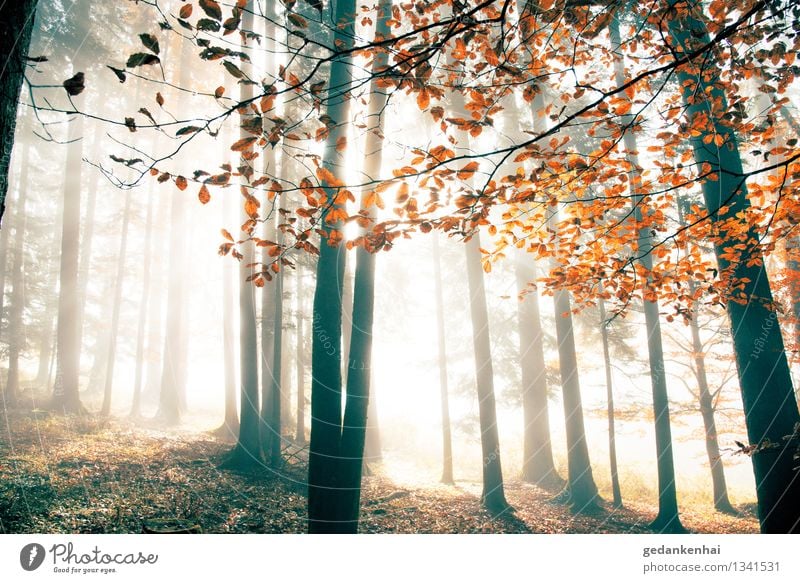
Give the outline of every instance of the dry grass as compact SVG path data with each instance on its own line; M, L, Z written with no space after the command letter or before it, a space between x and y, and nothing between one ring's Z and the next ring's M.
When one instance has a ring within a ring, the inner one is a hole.
M56 417L43 412L15 412L0 421L0 533L139 533L145 523L164 521L202 526L203 532L230 533L298 533L306 530L306 502L302 468L290 466L279 474L262 467L249 472L221 471L218 466L231 445L208 433L172 431L138 426L118 420L102 421L95 418ZM646 503L627 501L625 509L615 510L605 507L593 515L573 515L566 507L552 501L552 493L513 481L507 485L507 499L517 511L493 518L479 505L477 483L459 482L457 486L432 485L413 490L401 490L377 469L374 475L364 479L361 531L366 532L416 533L531 532L541 533L608 532L653 532L647 527L657 510ZM696 508L683 510L684 525L695 532L757 532L757 522L751 514L734 517Z

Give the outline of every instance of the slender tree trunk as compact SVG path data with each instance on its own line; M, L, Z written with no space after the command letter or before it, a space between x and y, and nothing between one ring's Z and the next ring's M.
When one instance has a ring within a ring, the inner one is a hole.
M368 401L367 420L367 424L364 451L364 459L365 463L374 463L382 461L382 450L377 402L375 390L375 368L371 366L370 375L370 397Z
M284 272L282 268L275 275L273 283L274 287L274 310L273 333L272 374L270 392L271 405L270 412L270 429L269 460L271 467L276 468L282 464L281 450L282 446L282 407L283 403L282 392L282 352L283 330L283 292ZM284 238L282 231L277 230L277 243L282 246ZM278 208L285 208L285 196L281 193Z
M24 270L24 244L26 237L26 225L27 221L26 202L29 188L28 175L30 145L26 144L23 153L20 172L19 191L16 201L17 208L13 210L14 239L13 239L11 288L8 329L9 353L8 375L3 402L7 405L15 405L19 399L19 362L20 354L25 344L25 340L23 332L23 317L26 300L25 295ZM5 231L10 230L7 225Z
M302 266L298 264L296 270L295 278L296 284L296 296L295 300L296 304L296 361L296 379L297 385L296 416L297 420L296 427L295 440L298 445L305 445L306 441L305 414L305 350L303 317L304 313L302 291L302 283L303 271Z
M78 292L78 270L80 223L81 183L83 118L78 116L71 121L69 135L71 142L67 147L66 169L62 226L57 329L57 353L56 376L51 405L54 410L66 413L82 413L84 410L79 397L79 376L81 341L80 310Z
M175 191L171 196L169 248L169 266L168 275L166 325L164 339L163 364L159 395L159 404L157 416L160 420L169 425L177 425L180 421L180 412L178 390L178 381L179 351L178 340L181 312L180 300L181 302L180 283L176 280L182 277L181 272L183 268L180 255L180 243L179 238L184 235L183 209L179 194Z
M41 334L38 342L39 348L38 367L36 379L33 383L35 387L42 387L49 386L50 382L49 375L50 363L53 353L53 346L54 324L55 320L54 315L50 309L46 309L43 319Z
M568 474L566 487L559 498L567 500L574 512L592 512L600 501L593 475L586 437L579 375L573 325L571 299L569 291L557 288L554 293L555 323L559 357L559 370L566 431ZM545 109L543 96L538 92L534 99L533 121L535 131L540 134L545 130L543 113ZM552 230L556 245L559 241L558 225L559 213L557 205L547 216L548 228ZM557 264L552 264L550 268L557 268Z
M609 457L612 486L613 504L615 508L623 507L617 464L614 397L609 342L608 322L605 307L605 303L601 296L598 301L600 320L600 329L603 349L607 402Z
M444 317L444 304L442 284L441 261L438 234L433 232L432 236L433 246L433 255L436 317L437 333L438 359L442 432L442 453L443 467L441 481L446 484L454 484L451 425L449 403L449 395L446 344Z
M490 512L499 513L506 511L510 508L505 498L504 492L494 390L492 357L489 333L489 323L480 250L480 235L476 232L466 244L466 257L475 361L483 462L483 480L482 503Z
M223 310L222 312L223 338L224 388L225 402L225 414L223 423L219 431L231 437L237 437L239 430L239 420L236 399L235 343L234 334L234 287L239 284L236 279L233 262L227 257L222 257ZM223 213L226 224L231 224L235 221L231 213L234 209L230 197L223 197Z
M274 357L276 353L275 336L276 325L275 318L278 311L283 308L277 304L276 282L272 281L265 284L260 290L261 312L261 324L260 329L261 387L260 431L263 450L272 461L272 445L275 437L274 426L276 418L278 424L277 439L280 440L280 408L273 410L273 399L272 395L276 374ZM266 2L264 66L266 70L274 72L278 69L276 54L276 28L272 23L277 22L276 3ZM266 148L263 153L263 171L266 176L277 176L277 157L274 148ZM277 228L278 212L274 207L272 213L263 224L263 238L270 241L275 241L277 237ZM264 247L262 251L262 264L269 265L274 258L269 255L270 247ZM265 115L264 122L264 132L269 132L271 123Z
M761 250L755 243L760 239L751 226L740 228L745 234L741 241L745 247L741 261L731 262L727 255L730 246L740 241L738 231L750 206L745 183L741 178L743 169L735 133L721 118L729 110L726 97L718 78L702 56L697 63L678 69L678 78L690 121L706 115L710 125L691 140L697 165L709 164L719 179L706 179L702 185L706 208L720 232L714 244L720 273L742 283L741 298L727 303L748 434L750 443L762 447L752 455L761 528L763 533L792 533L800 531L800 479L794 458L797 446L783 438L793 434L800 417L777 315ZM710 41L700 3L670 3L675 13L665 22L674 45L682 52ZM707 132L720 136L728 147L709 149L702 141Z
M12 150L14 143L19 97L25 73L36 9L37 0L16 0L12 2L4 2L0 8L0 22L4 23L0 31L0 55L3 55L3 65L0 69L0 228L5 207Z
M53 362L56 352L55 348L56 342L57 300L56 290L53 285L48 285L47 294L44 300L46 307L41 336L37 377L34 384L38 388L50 387L53 367ZM56 268L56 255L60 249L60 234L61 228L58 217L62 216L63 202L63 197L58 197L57 208L48 247L51 251L45 258L47 265L46 274L50 281L54 281L57 275Z
M160 385L162 370L162 352L161 348L164 344L161 333L164 329L163 315L164 293L170 288L164 273L164 258L162 253L154 252L151 267L152 277L150 306L149 310L146 358L147 362L146 380L142 396L146 400L154 400L160 391ZM170 228L164 224L169 218L171 202L167 196L156 196L159 200L155 220L154 229L158 232L160 228L166 230Z
M337 474L342 427L342 288L346 253L343 246L337 243L344 225L339 221L327 221L331 210L343 208L344 203L335 187L326 184L326 196L331 203L320 224L325 234L321 239L313 306L312 349L311 424L308 497L309 532L314 533L341 532L344 528L338 521L338 512L341 493L338 489ZM352 83L351 59L347 53L332 59L326 103L326 114L337 123L330 129L324 148L323 167L335 176L341 176L344 166L344 156L336 150L337 139L346 137L350 108L350 91ZM354 45L355 0L338 0L333 3L332 22L337 23L332 44L345 52Z
M717 510L727 513L736 513L728 497L727 487L722 459L720 451L714 413L715 409L711 392L709 388L706 371L705 356L698 323L699 311L699 304L695 303L692 308L692 317L690 321L690 327L692 339L692 348L698 384L700 410L704 425L706 448L712 478L714 505Z
M224 465L226 467L247 467L263 464L262 440L260 434L261 421L259 403L258 339L255 296L255 286L248 280L254 273L255 251L253 241L248 241L239 247L243 256L239 262L239 303L240 345L240 418L238 441ZM253 30L253 1L249 0L242 14L242 30ZM253 85L243 84L240 89L240 99L244 101L253 98ZM242 204L240 211L240 218L243 223L250 219ZM241 137L247 137L245 131L241 129ZM240 164L248 164L244 160Z
M652 251L653 229L645 223L643 210L644 194L639 165L637 139L631 131L624 131L623 136L627 160L630 165L628 181L634 204L634 215L638 231L638 248L639 262L648 274L645 279L643 293L644 299L643 304L647 337L654 415L659 491L659 512L651 526L663 532L685 532L679 518L672 444L669 403L660 324L659 306L657 300L648 298L653 264ZM610 42L615 51L621 44L618 17L614 14L609 25ZM624 63L618 56L614 61L616 83L621 86L625 82ZM620 125L624 128L633 122L629 114L621 116Z
M555 318L566 432L568 456L568 482L566 492L568 501L575 512L593 511L599 501L596 485L593 478L585 431L578 369L571 310L571 299L567 290L558 289L554 295Z
M536 289L527 288L536 278L535 265L531 256L527 252L516 250L515 255L515 269L518 293L523 295L517 305L520 342L520 357L522 377L522 397L524 420L524 454L522 476L523 480L547 488L556 488L563 487L564 481L556 472L552 451L550 432L547 379L538 294Z
M151 275L151 266L153 251L152 246L154 199L154 193L151 186L148 196L142 266L143 279L139 307L139 315L137 329L134 388L130 417L135 420L141 418L141 404L144 376L145 344L145 335L150 297Z
M132 197L132 189L128 189L126 194L119 252L117 262L117 271L114 286L114 304L112 314L110 333L110 341L108 345L108 362L106 370L104 389L104 396L101 411L102 416L110 416L114 372L116 357L116 349L119 321L122 299L122 292L124 281L128 233L130 220Z
M342 335L343 365L343 384L346 385L349 371L351 340L353 327L354 297L354 276L351 267L346 258L342 296ZM348 254L352 260L354 253L348 252Z
M92 172L86 198L86 209L84 215L78 266L78 299L80 311L78 317L80 324L82 341L85 340L83 332L85 321L85 315L87 303L87 289L91 271L92 248L93 248L97 193L99 176L97 172ZM99 149L100 127L98 123L94 131L92 149L93 159L98 159L100 155Z

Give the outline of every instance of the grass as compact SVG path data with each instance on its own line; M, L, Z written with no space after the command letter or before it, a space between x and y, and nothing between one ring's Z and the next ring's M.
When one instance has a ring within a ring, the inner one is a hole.
M219 465L232 445L209 432L173 431L137 425L120 420L103 420L93 417L62 417L39 411L10 411L0 422L0 533L138 533L153 525L172 525L176 528L198 527L207 533L297 533L306 531L306 503L302 450L292 457L285 471L278 473L264 467L248 472L221 471ZM593 515L574 515L565 507L552 501L552 493L513 480L506 484L507 498L516 511L494 518L479 506L480 483L462 481L453 486L433 484L407 489L392 482L378 464L363 484L361 532L411 533L535 532L540 533L604 532L645 533L656 512L644 482L636 484L633 477L625 477L625 494L641 488L640 496L631 496L621 511L605 506ZM682 508L683 523L694 532L758 532L758 522L749 512L735 518L715 512L708 503Z

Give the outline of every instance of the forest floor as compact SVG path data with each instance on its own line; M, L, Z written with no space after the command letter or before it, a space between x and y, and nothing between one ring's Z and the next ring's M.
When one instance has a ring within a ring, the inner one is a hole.
M171 431L138 425L120 420L102 420L95 417L56 417L42 411L9 411L0 420L0 533L140 533L145 528L197 527L208 533L301 533L306 531L306 506L302 448L293 448L286 468L280 472L264 468L237 472L218 469L231 444L210 433ZM477 484L469 482L409 489L394 483L383 475L379 464L373 464L371 475L364 478L360 531L367 533L653 533L647 526L657 513L654 507L626 500L623 510L606 505L592 515L574 515L565 506L553 501L553 493L516 481L506 483L506 496L515 511L493 518L479 504ZM758 524L751 508L740 508L741 515L733 516L709 510L685 509L682 514L683 525L695 533L758 533Z

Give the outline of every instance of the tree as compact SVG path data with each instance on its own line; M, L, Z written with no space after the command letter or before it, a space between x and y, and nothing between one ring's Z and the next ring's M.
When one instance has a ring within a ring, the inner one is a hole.
M100 415L106 416L110 415L113 385L114 366L116 359L116 348L120 314L127 253L128 235L131 214L132 192L130 188L126 193L123 214L122 233L121 231L119 253L117 259L117 271L114 283L114 304L112 315L110 333L110 341L108 345L108 360L104 388L104 396Z
M295 356L296 370L296 415L295 442L300 445L306 445L305 410L306 401L305 388L306 351L305 346L304 321L303 282L303 269L302 264L297 264L295 276L296 289L295 296L295 314L296 336Z
M346 401L342 428L337 486L342 488L339 517L345 532L357 533L364 452L367 431L372 363L372 342L374 315L375 275L375 256L372 245L368 243L356 249L356 264L353 287L352 321L349 334L350 340L346 363ZM374 128L368 131L365 142L365 157L363 173L367 176L379 176L381 172L383 141L383 113L386 103L386 95L372 82L367 118L377 121ZM381 0L377 6L376 39L386 38L389 34L388 21L391 15L391 0ZM362 194L361 227L370 226L376 209L374 193L367 191ZM379 51L373 62L373 74L386 70L389 55Z
M0 221L2 221L8 187L8 177L14 140L20 92L25 74L38 0L21 0L17 2L5 3L0 8L0 22L4 23L3 30L0 34L0 52L4 57L3 67L0 71Z
M494 389L492 359L489 335L489 323L480 250L480 235L476 232L466 244L466 257L468 281L470 293L470 306L474 348L481 437L483 477L482 504L490 511L497 514L507 511L510 507L505 498L503 483Z
M719 269L739 284L741 291L727 302L749 439L758 449L752 454L761 527L763 533L791 533L800 531L800 484L793 460L795 448L783 438L793 434L800 418L780 329L775 323L777 315L757 235L752 226L742 219L750 209L735 129L722 117L729 110L726 96L714 68L706 66L703 60L693 59L676 71L688 116L698 134L690 139L697 164L710 166L713 173L701 184L706 210L718 234L712 238ZM689 0L678 3L671 0L669 18L664 22L677 55L690 54L695 47L708 45L710 40L699 3ZM717 137L725 147L709 148L704 140L710 134ZM733 242L741 242L745 250L732 258L729 249Z
M536 279L535 266L531 259L526 253L517 251L515 255L515 272L520 299L517 306L520 343L520 361L522 376L522 398L524 421L524 445L522 478L526 481L547 488L557 488L563 486L563 482L556 470L551 447L546 370L538 293L535 288L529 290L528 285Z
M70 141L67 152L66 165L69 170L66 175L64 190L64 201L62 223L57 326L57 355L56 374L51 405L53 409L67 413L83 413L83 408L79 396L79 375L81 342L80 307L78 293L78 263L80 232L80 216L82 139L83 118L79 116L72 119L70 126Z
M618 472L616 446L615 410L614 405L613 386L608 327L610 323L607 317L604 300L600 297L598 301L600 320L599 324L603 351L607 401L609 458L612 486L613 506L618 509L623 506Z
M649 289L653 267L652 251L653 247L653 230L648 226L649 219L644 196L644 188L641 178L637 139L631 131L623 131L623 140L629 165L629 186L634 207L634 218L637 230L637 248L638 260L645 270L643 300L653 401L659 492L659 512L651 526L662 532L684 532L678 513L675 473L673 455L668 392L660 323L658 298ZM618 15L613 13L609 25L609 34L611 45L615 49L621 46ZM624 64L622 59L618 57L613 60L616 83L620 86L625 84ZM631 114L623 114L619 120L624 128L632 124Z
M448 380L447 364L446 341L444 321L444 301L442 287L441 262L438 236L435 232L432 236L433 246L433 255L437 336L440 395L442 427L442 441L443 467L441 481L446 484L453 484L453 462Z
M139 314L137 326L135 361L134 389L130 415L133 420L141 419L141 401L144 379L146 328L149 304L151 300L151 265L154 252L152 248L155 198L152 188L148 194L142 262L142 271L143 275L142 288L139 304Z
M256 315L254 287L247 283L253 279L255 257L254 244L246 241L242 247L238 273L240 282L239 289L240 346L240 420L238 442L222 467L248 467L261 464L263 459L262 443L260 433L258 358ZM240 14L242 29L253 30L253 0L249 0ZM244 229L252 230L255 226L246 208L242 206L241 215ZM245 100L252 98L253 94L252 84L241 84L240 99ZM246 127L249 113L241 113L241 125ZM246 129L242 129L240 134L243 138L247 137ZM246 167L250 163L242 158L242 165ZM245 230L245 235L251 234Z
M30 187L28 181L28 172L30 160L30 144L26 144L21 161L19 185L19 194L16 201L18 207L13 214L14 232L12 260L11 294L10 298L8 331L9 343L9 358L7 382L3 392L4 402L9 405L15 405L19 399L19 363L20 353L24 347L25 337L23 330L23 317L26 300L23 262L24 264L24 243L26 239L26 224L27 220L26 207L27 194Z

